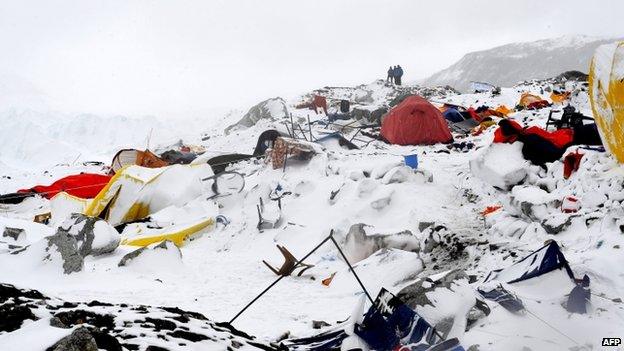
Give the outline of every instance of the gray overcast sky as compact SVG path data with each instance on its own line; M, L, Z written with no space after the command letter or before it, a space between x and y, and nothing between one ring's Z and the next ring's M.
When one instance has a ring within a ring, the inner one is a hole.
M517 41L528 41L565 35L620 36L624 35L624 0L551 0L493 1L445 0L420 1L412 0L381 1L361 0L224 0L188 1L156 0L140 1L118 0L0 0L0 76L6 89L38 90L54 108L64 111L166 116L199 115L215 107L244 107L262 99L274 96L289 96L321 86L365 83L384 76L388 65L400 64L405 68L407 81L422 78L453 63L465 53Z

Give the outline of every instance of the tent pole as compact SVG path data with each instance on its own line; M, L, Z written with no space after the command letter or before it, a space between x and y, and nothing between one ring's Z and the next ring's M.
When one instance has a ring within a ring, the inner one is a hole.
M329 237L347 264L350 270L365 293L372 305L374 305L374 301L369 293L356 273L349 261L346 257L338 244L333 237L333 230L332 230L329 236Z
M277 279L266 288L250 302L230 320L229 323L230 325L246 310L261 297L286 276L281 276ZM331 234L327 237L312 250L301 259L297 261L293 269L297 268L297 267L317 250L331 238L332 238Z

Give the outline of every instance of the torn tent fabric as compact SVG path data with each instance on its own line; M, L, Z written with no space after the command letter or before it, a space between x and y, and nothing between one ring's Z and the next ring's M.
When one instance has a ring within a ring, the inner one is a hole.
M490 290L484 287L480 287L476 290L485 298L491 300L498 303L504 308L512 313L516 313L520 312L524 310L524 306L521 300L514 295L507 291L503 286L499 284L498 286Z
M48 199L50 199L60 192L64 192L75 197L86 199L95 197L107 184L111 178L111 176L107 175L88 173L82 173L80 174L72 175L59 179L48 186L42 185L38 185L31 188L18 190L18 193L36 193Z
M378 350L391 350L400 345L413 345L417 347L422 346L424 350L438 341L433 327L414 311L395 296L386 290L382 288L374 303L365 315L361 325L356 323L354 333L367 343L371 349Z
M556 270L565 269L570 279L574 280L574 275L558 244L553 240L545 246L525 257L511 266L507 268L493 271L489 273L485 280L487 282L494 280L507 283L514 283L533 278L550 272Z
M549 142L558 148L565 148L571 145L574 140L574 131L568 128L564 129L560 129L552 132L547 131L542 128L535 126L529 127L525 129L518 123L512 120L504 120L513 131L514 133L506 132L502 126L495 131L494 143L513 143L518 139L518 135L528 136L533 135L545 140Z
M89 205L84 214L105 219L113 226L142 219L170 206L182 206L201 195L210 194L209 183L201 180L214 175L208 163L194 165L175 165L158 168L148 168L132 165L120 169Z

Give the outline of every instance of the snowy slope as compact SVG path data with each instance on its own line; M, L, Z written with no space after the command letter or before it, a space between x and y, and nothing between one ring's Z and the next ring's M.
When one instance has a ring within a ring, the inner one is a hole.
M355 270L372 296L384 287L395 294L421 279L455 269L472 278L453 281L452 289L441 288L426 294L433 304L415 308L430 323L440 325L451 320L449 335L458 337L466 348L476 344L477 350L598 350L603 336L618 335L624 328L624 311L616 299L624 296L621 265L624 243L624 168L606 153L587 150L577 173L567 180L562 179L562 161L552 162L546 169L521 163L527 177L509 190L500 190L471 170L470 162L491 151L494 127L477 136L455 134L457 145L407 146L388 145L359 135L352 140L363 148L349 151L330 144L308 162L289 162L285 169L274 169L261 160L240 162L228 169L245 174L245 189L237 194L212 200L199 199L203 205L218 204L219 212L231 222L226 226L221 224L184 245L178 260L152 255L148 263L118 267L121 258L136 248L122 245L109 254L85 258L83 271L66 275L57 262L43 262L28 256L10 254L15 245L36 244L40 238L54 232L57 228L31 223L32 215L48 210L49 201L35 198L20 205L0 207L0 226L24 228L27 236L18 242L3 236L0 241L0 267L0 282L36 289L49 296L77 302L96 300L116 304L170 306L201 313L215 321L228 321L277 277L263 265L262 259L278 266L283 259L275 245L284 245L299 259L334 230L335 237L350 257L356 257ZM301 275L283 279L235 321L234 326L254 335L262 342L317 334L313 321L323 321L335 327L351 315L364 294L336 249L327 243L305 261L315 266ZM524 302L529 313L515 315L488 299L491 313L468 326L466 314L477 296L475 290L491 270L509 266L550 239L558 241L576 276L590 275L593 295L588 315L569 314L563 307L571 282L550 277L507 287ZM395 88L378 82L359 86L319 89L327 98L349 98L358 109L374 110L406 92L419 92L433 100L475 107L485 104L514 106L524 90L537 94L553 85L547 82L533 82L502 89L501 95L455 93L418 87ZM284 130L286 120L261 120L254 126L225 135L223 128L241 118L241 111L211 125L201 145L210 151L251 152L261 132L272 127ZM71 164L45 168L48 174L14 171L12 179L0 179L0 193L29 186L36 182L81 171L97 171L97 167ZM259 198L272 205L268 195L279 186L287 193L282 199L282 223L273 229L257 230ZM509 117L526 125L544 126L550 108L512 113ZM286 103L295 121L320 120L323 116L295 106L313 93ZM590 111L584 86L571 84L565 86L574 92L573 104L581 111ZM578 197L582 207L577 213L562 213L559 201L568 196ZM365 242L349 242L349 232L358 223L366 224ZM420 174L403 168L403 155L418 154ZM36 334L32 322L13 332L0 335L8 339ZM204 344L166 345L173 350L203 349ZM312 131L316 138L335 129L315 124ZM502 154L491 167L519 160ZM503 208L486 217L479 213L493 204ZM329 287L320 282L336 273ZM348 138L356 131L342 129ZM330 110L335 109L335 101L330 100ZM203 130L196 130L197 139Z
M487 50L469 53L456 63L445 69L434 74L425 80L424 84L429 86L444 85L449 85L461 91L468 91L471 81L487 82L499 86L511 86L522 80L547 78L555 76L565 71L575 70L587 73L589 69L589 62L596 48L600 45L613 41L613 39L604 39L582 36L567 36L558 38L529 42L509 44Z

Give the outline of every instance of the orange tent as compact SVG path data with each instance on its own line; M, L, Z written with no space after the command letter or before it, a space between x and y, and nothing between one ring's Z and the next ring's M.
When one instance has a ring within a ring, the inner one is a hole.
M497 112L501 114L506 117L508 115L512 112L513 112L513 110L508 108L508 107L504 105L500 105L494 110Z
M111 163L111 167L114 172L116 172L124 166L129 165L136 165L149 168L158 168L170 165L149 150L141 151L134 149L121 149L114 157Z
M553 91L550 96L551 100L555 103L561 103L569 98L570 94L570 92L567 92L557 93Z
M519 104L520 105L526 107L533 103L539 102L543 100L541 97L528 93L523 93L520 99Z

